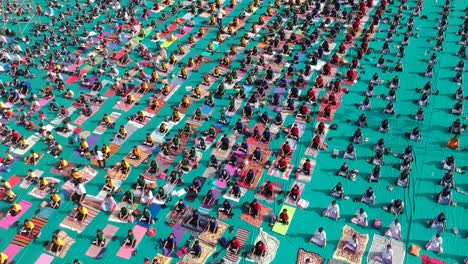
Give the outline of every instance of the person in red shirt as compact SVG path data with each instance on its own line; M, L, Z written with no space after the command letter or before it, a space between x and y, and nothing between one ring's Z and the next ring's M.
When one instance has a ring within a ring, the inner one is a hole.
M288 141L285 141L282 146L280 150L280 155L287 156L292 155L292 148Z
M249 212L249 213L252 217L257 218L259 213L261 209L261 204L255 199L250 203Z
M296 184L295 184L292 189L288 192L287 197L289 197L295 201L295 202L299 202L298 201L300 197L300 193L301 191L298 185Z
M287 212L287 209L283 209L283 210L280 214L278 218L278 222L282 223L286 225L290 224L289 223L289 216Z
M284 156L283 155L277 163L276 167L279 171L284 172L285 172L288 166L288 162Z
M311 147L313 149L314 149L318 150L321 142L321 140L320 136L316 135L313 140Z
M238 254L240 250L241 246L240 240L237 239L237 237L234 237L229 243L227 250L231 252L231 253Z
M316 78L314 86L317 88L323 88L324 84L324 83L323 79L321 75L320 75Z
M316 100L316 94L314 90L312 89L314 88L310 88L307 93L307 98L308 102L315 104Z
M298 126L297 128L297 124L293 124L293 125L290 129L288 134L287 137L293 139L298 140L299 135L299 131L300 133Z
M259 193L267 197L272 197L274 192L274 186L271 181L266 181L265 185L259 190Z
M65 108L62 104L60 107L60 111L58 116L61 117L67 117L69 114L69 112L67 108Z
M264 242L262 241L258 241L255 245L252 251L252 254L258 257L264 257L266 253L267 248Z
M305 103L300 106L299 111L297 115L297 116L305 118L309 113L309 108Z
M312 163L311 165L310 159L305 159L307 160L303 163L302 168L302 172L307 175L310 175L311 173Z
M322 74L325 75L330 75L331 73L331 66L328 64L326 64L323 68Z

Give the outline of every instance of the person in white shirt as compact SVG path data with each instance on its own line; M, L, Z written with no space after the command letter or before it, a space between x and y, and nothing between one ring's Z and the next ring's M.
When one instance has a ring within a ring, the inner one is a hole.
M83 184L79 183L75 183L73 192L71 195L71 200L76 203L81 203L84 199L86 195L86 190Z
M368 222L367 218L368 218L367 214L362 207L355 213L355 215L351 220L352 223L366 227L368 226Z
M153 198L154 198L153 194L151 190L147 188L145 188L142 195L141 194L140 202L141 204L146 205L151 205L153 202Z
M438 233L432 237L430 241L426 244L426 250L430 250L438 253L439 254L443 254L442 241L443 243L441 235Z
M389 227L390 228L386 230L385 235L386 235L398 240L402 240L401 231L401 224L400 224L398 219L395 219L394 222L391 223Z
M333 219L336 220L340 218L340 210L338 204L337 206L336 200L333 200L330 206L323 212L323 216L325 216Z
M312 242L318 245L319 246L325 247L326 245L327 240L326 233L323 229L323 227L321 227L314 233L313 237L310 240L310 242Z
M0 45L2 45L2 46L6 44L8 43L6 42L8 42L6 37L4 35L0 35Z
M348 250L354 253L356 253L357 247L359 246L359 242L356 234L353 234L353 236L349 238L345 245L343 249L346 250Z
M379 257L382 258L378 260L384 264L392 264L393 255L393 251L391 247L391 244L388 244L382 251Z

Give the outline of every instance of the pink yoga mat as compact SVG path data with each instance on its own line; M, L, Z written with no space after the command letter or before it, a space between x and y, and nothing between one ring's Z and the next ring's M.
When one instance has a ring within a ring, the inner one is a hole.
M10 261L13 260L14 257L24 248L20 246L15 244L11 244L6 248L5 253L8 257L9 262Z
M54 257L46 254L44 253L42 253L40 257L36 260L35 264L48 264L52 263L52 262L54 259Z
M106 245L109 243L114 236L116 232L117 232L119 228L115 226L108 224L103 230L106 240ZM95 258L98 255L102 248L94 245L91 245L91 246L86 253L86 257L87 256Z
M129 259L131 258L132 254L132 253L141 241L147 231L147 228L137 225L133 230L133 232L136 238L136 244L135 248L134 248L124 245L121 247L117 254L117 256L128 260Z
M8 215L3 218L0 222L0 227L5 229L9 229L14 223L32 206L32 204L26 201L21 201L20 204L22 208L21 212L16 216L14 216L14 217L8 214Z
M45 106L50 100L50 99L43 98L39 100L39 103L41 107Z

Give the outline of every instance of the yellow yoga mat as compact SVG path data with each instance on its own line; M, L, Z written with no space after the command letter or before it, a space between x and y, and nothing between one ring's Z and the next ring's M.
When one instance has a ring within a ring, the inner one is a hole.
M287 225L284 224L279 222L276 222L272 230L274 232L282 235L286 235L287 232L292 221L296 208L287 205L283 205L280 211L281 213L286 208L289 216L289 224Z
M177 42L177 38L175 37L174 36L174 41L170 42L172 41L167 41L167 40L162 44L161 45L162 48L167 48L172 45L176 40Z

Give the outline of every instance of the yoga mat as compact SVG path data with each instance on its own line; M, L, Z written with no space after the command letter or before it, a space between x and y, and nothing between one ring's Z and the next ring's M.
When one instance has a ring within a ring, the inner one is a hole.
M211 204L207 205L208 204L202 204L201 207L205 209L212 209L214 205L214 203L218 200L220 193L220 191L216 189L211 189L212 191L212 200L213 200Z
M241 249L245 246L246 241L248 240L250 235L250 231L247 230L242 228L239 228L236 234L237 239L240 241L240 245ZM226 260L230 261L235 263L236 262L239 260L240 256L239 254L234 254L230 252L232 251L228 251L225 257Z
M309 252L301 248L298 251L297 256L297 260L296 264L302 264L306 263L306 260L310 260L311 262L309 263L319 264L323 264L324 262L324 258L317 254L312 252Z
M192 202L196 199L199 194L200 193L196 193L190 190L189 189L185 198L186 201ZM206 178L200 177L198 177L199 180L201 184L200 191L201 191L206 180Z
M18 253L23 249L23 247L15 244L9 244L9 246L5 249L4 253L8 256L9 261L13 260Z
M345 261L349 263L354 264L361 263L369 238L368 234L363 235L356 232L354 229L347 225L343 226L343 232L341 237L338 243L336 251L334 253L333 258L338 260ZM349 250L345 250L344 247L349 239L353 234L357 235L359 241L358 246L355 253L350 252Z
M32 205L31 203L26 201L22 200L19 204L22 208L21 212L16 215L17 216L12 216L8 214L1 220L0 221L0 227L4 229L8 229L13 226L13 225Z
M371 264L374 260L378 263L383 263L381 256L382 251L386 248L388 244L391 244L393 252L394 253L392 259L392 264L400 264L404 263L406 255L406 248L405 244L401 241L374 234L370 249L369 249L367 257L367 262Z
M117 232L119 228L115 226L109 224L102 230L104 234L106 239L104 247L97 246L95 245L91 245L89 249L87 250L86 255L87 256L94 258L96 258L100 253L103 249L105 249L108 244L112 239Z
M279 210L280 214L283 210L283 209L287 209L287 210L289 217L289 224L287 225L283 224L279 222L276 222L273 227L272 231L279 234L283 235L287 235L286 234L292 222L296 208L287 205L283 205L280 211Z
M21 234L17 234L14 238L11 243L22 247L26 247L32 242L34 237L38 236L41 232L41 231L46 224L48 220L37 216L30 219L31 222L34 223L35 227L31 235L27 236Z
M55 212L56 212L56 209L54 209L50 207L43 207L45 208L41 208L39 213L36 215L39 217L46 218L44 219L49 219L50 216Z
M150 205L148 208L151 213L151 215L153 219L157 218L157 216L159 212L162 208L161 209L161 205L154 203ZM140 221L136 224L139 226L146 227L144 228L148 228L152 225L144 222L140 222Z
M54 258L54 257L44 253L43 252L37 260L36 260L35 264L49 264L53 262Z
M200 257L196 257L190 253L185 255L183 259L183 261L186 261L187 263L194 264L203 264L207 262L208 258L210 258L212 254L216 251L216 247L212 246L201 241L199 241L199 245L201 246L202 250Z
M246 194L247 190L247 189L241 187L241 189L240 187L241 193L239 198L233 197L235 196L228 195L228 192L226 192L226 193L223 197L223 198L234 201L235 202L239 202L242 197Z
M262 194L259 192L266 184L267 183L262 184L262 185L256 193L255 196L256 199L265 201L269 203L273 203L275 200L277 195L282 189L282 185L278 184L280 183L272 182L274 189L272 197L267 197Z
M267 218L269 213L270 213L271 209L270 207L267 207L263 205L261 205L261 207L260 212L259 212L257 217L255 218L246 212L247 213L242 214L240 218L250 224L258 228L262 225L263 221Z
M274 260L279 249L280 243L278 239L264 231L261 227L260 230L259 234L255 240L255 244L260 241L262 241L266 246L266 252L265 256L261 257L257 257L254 255L251 256L254 258L248 259L250 258L246 258L246 260L261 264L266 264L273 263L273 259ZM316 262L311 262L314 263Z
M134 227L133 232L136 238L136 241L135 248L134 248L124 245L123 244L117 254L118 257L126 259L130 259L132 255L132 252L136 249L138 245L141 241L145 235L147 231L147 228L140 226L138 226L138 225Z
M305 184L297 181L294 181L292 185L291 184L291 189L289 191L291 190L293 186L298 185L300 190L300 192L298 200L299 200L302 195L303 192L305 187ZM297 202L292 199L292 198L288 196L285 201L285 203L293 206L297 204Z

